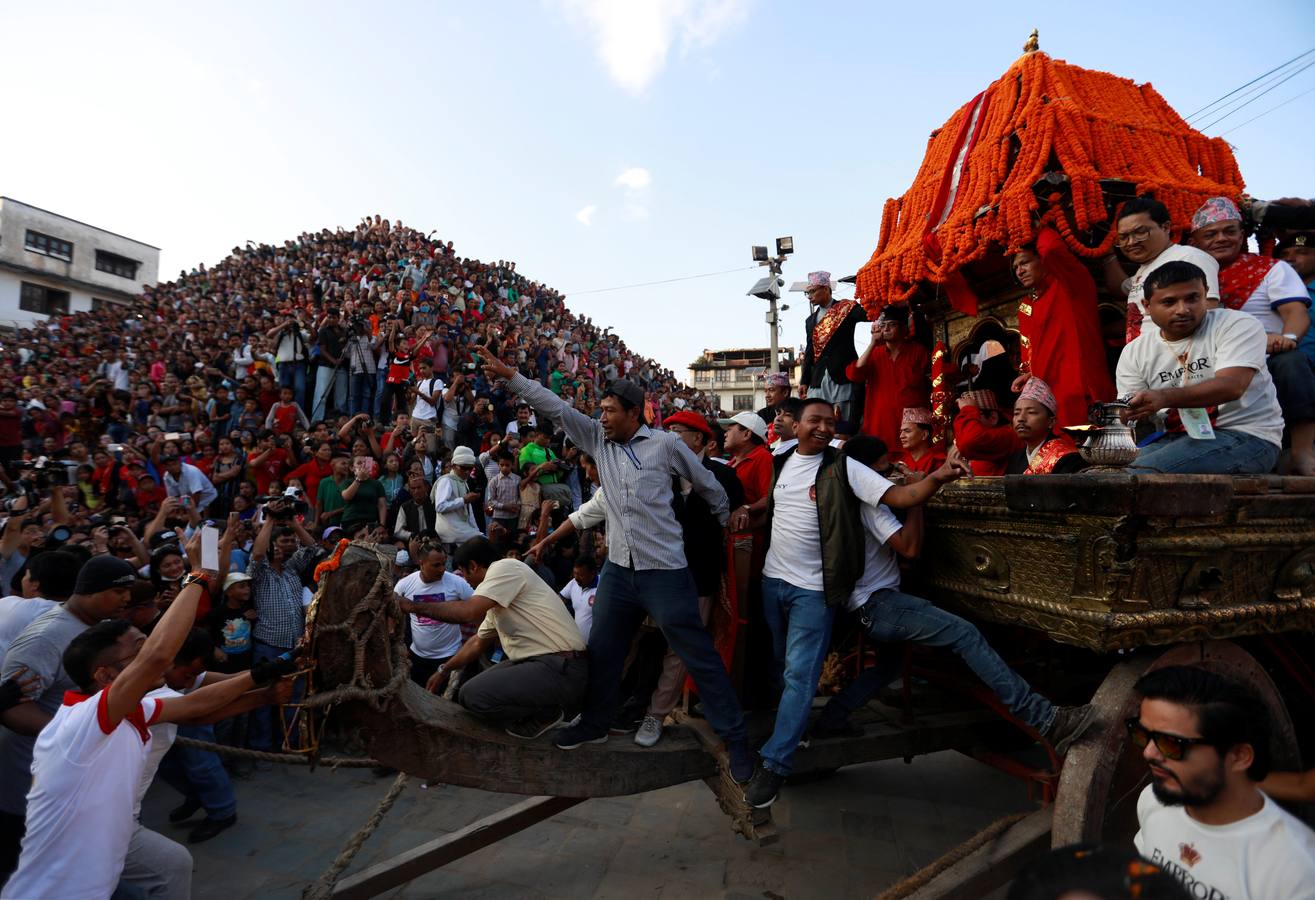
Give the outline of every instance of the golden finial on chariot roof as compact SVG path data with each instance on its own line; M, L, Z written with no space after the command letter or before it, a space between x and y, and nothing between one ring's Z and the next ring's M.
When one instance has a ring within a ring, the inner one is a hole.
M1034 28L1029 37L1024 45L1023 49L1025 53L1033 53L1039 51L1039 34L1038 29Z

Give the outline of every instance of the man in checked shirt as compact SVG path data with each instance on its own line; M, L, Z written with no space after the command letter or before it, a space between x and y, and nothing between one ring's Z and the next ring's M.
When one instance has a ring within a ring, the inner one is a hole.
M615 710L623 666L633 638L646 615L653 618L694 679L710 723L726 744L732 777L741 784L752 778L753 763L747 744L743 714L732 685L699 614L696 588L684 554L682 533L672 508L672 475L688 480L724 528L729 514L727 494L677 434L648 429L643 420L644 393L637 383L615 379L603 394L599 421L584 415L547 389L523 376L486 347L476 347L490 378L506 379L509 390L525 399L537 412L561 423L568 437L596 461L607 509L609 557L601 572L588 647L590 666L585 707L577 724L558 732L554 744L564 750L606 741Z

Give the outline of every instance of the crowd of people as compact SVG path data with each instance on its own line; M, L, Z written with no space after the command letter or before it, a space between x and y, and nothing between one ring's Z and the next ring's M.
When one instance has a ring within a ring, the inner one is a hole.
M953 649L1030 732L1061 754L1095 722L1091 705L1058 706L1011 668L969 622L901 589L901 563L920 554L924 503L961 476L1077 472L1084 462L1061 427L1085 420L1087 404L1125 393L1132 418L1165 420L1137 463L1144 471L1269 471L1287 434L1293 471L1306 471L1315 434L1315 369L1300 370L1315 252L1302 233L1284 238L1285 263L1246 254L1242 215L1222 198L1197 213L1192 248L1171 242L1162 205L1132 200L1119 215L1117 245L1134 273L1112 286L1127 292L1134 337L1110 372L1091 274L1047 228L1011 264L1023 289L1018 353L979 353L945 416L933 409L932 358L908 306L891 303L870 326L860 305L835 299L829 273L812 272L802 384L769 372L764 409L723 418L710 399L628 348L617 335L569 312L560 294L517 273L515 264L458 258L451 245L379 217L275 246L247 244L222 261L146 289L136 304L64 316L6 338L0 358L0 476L8 490L0 542L0 768L0 878L3 896L188 896L192 858L181 844L140 826L140 798L157 774L182 796L171 816L199 844L236 825L239 762L175 741L177 737L270 751L296 740L285 709L306 687L296 675L316 566L348 539L395 549L395 603L407 622L411 679L525 741L549 737L563 752L625 734L643 748L658 744L688 680L751 807L775 801L800 746L857 733L849 718L898 673L893 651L810 716L837 617L851 615L878 646L913 641ZM1144 713L1130 731L1164 781L1188 786L1175 762L1199 745L1225 756L1252 737L1187 717L1172 720ZM1153 685L1145 694L1198 711L1215 703L1180 685ZM774 730L762 746L750 746L743 710L774 709ZM1144 798L1143 853L1163 850L1149 817L1159 809ZM1229 814L1256 804L1234 785ZM868 352L854 350L856 329L871 328Z

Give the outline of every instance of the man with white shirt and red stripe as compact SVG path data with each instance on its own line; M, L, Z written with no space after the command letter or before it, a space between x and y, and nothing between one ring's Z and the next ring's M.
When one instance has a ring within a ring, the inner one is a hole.
M147 693L163 685L165 675L190 629L209 576L199 570L199 535L186 548L194 570L148 638L125 620L104 621L85 630L71 641L62 657L63 668L78 689L66 692L62 706L38 736L33 756L33 786L27 798L27 826L18 867L0 893L5 898L102 898L110 896L119 880L135 826L133 817L134 797L151 745L150 725L191 720L226 705L257 684L262 686L295 666L293 660L274 660L260 664L251 672L175 699L146 699Z

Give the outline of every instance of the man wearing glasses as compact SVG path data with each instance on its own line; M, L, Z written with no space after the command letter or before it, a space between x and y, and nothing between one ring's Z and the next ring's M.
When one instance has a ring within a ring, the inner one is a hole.
M1125 203L1118 213L1116 247L1124 259L1138 266L1131 278L1127 278L1119 258L1112 254L1105 258L1106 282L1111 293L1128 297L1128 305L1125 343L1130 343L1140 334L1146 311L1144 299L1144 283L1152 272L1167 262L1178 260L1190 262L1202 269L1206 276L1208 302L1217 307L1219 299L1218 263L1207 253L1195 247L1175 243L1172 236L1169 212L1163 203L1148 197L1139 197Z
M1138 852L1181 880L1193 897L1250 900L1315 898L1315 833L1258 790L1270 766L1270 728L1265 704L1246 687L1220 675L1189 666L1170 666L1146 674L1134 686L1141 699L1138 715L1125 722L1132 743L1149 765L1151 783L1138 798L1137 810L1140 829L1134 840Z

